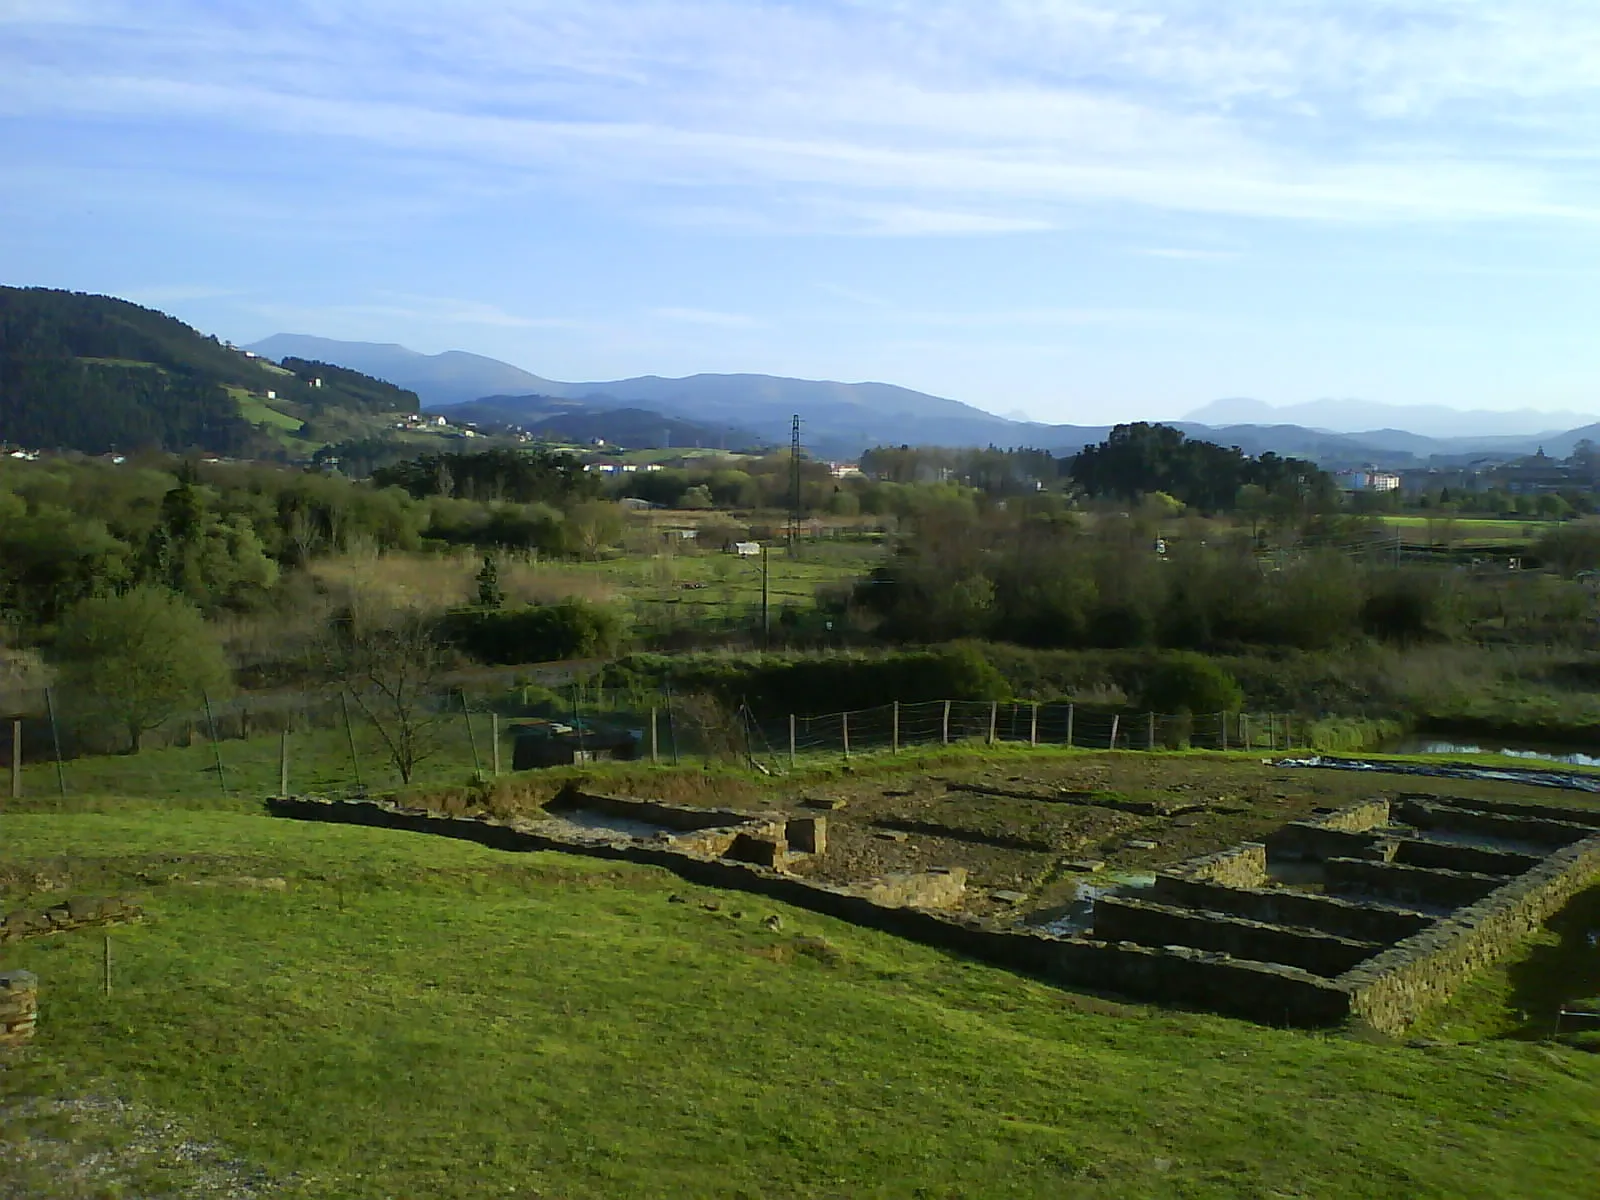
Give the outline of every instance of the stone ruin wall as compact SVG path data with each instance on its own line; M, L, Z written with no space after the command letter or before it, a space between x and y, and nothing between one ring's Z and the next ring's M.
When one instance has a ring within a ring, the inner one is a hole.
M1538 866L1428 928L1357 967L1335 981L1352 994L1351 1012L1383 1032L1402 1033L1427 1009L1447 999L1466 978L1504 956L1600 875L1600 834L1561 848Z
M528 821L445 815L371 800L337 801L308 797L268 799L267 807L274 815L296 819L348 823L460 838L504 850L555 850L662 867L688 881L705 886L740 890L1074 987L1109 991L1154 1002L1176 1002L1264 1023L1316 1026L1337 1023L1349 1014L1349 994L1329 980L1292 966L1236 959L1220 953L1177 946L1161 948L1060 936L1002 925L994 920L877 899L875 883L844 887L815 882L767 866L697 853L663 842L626 840L578 842L553 836Z

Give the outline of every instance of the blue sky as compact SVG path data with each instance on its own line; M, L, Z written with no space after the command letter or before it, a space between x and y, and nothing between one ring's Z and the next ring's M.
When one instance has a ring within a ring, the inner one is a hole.
M1600 409L1600 5L1590 0L794 0L568 0L564 3L390 0L0 0L0 281L123 294L241 343L281 330L485 353L562 380L732 370L897 383L1055 422L1174 417L1223 395L1291 404L1328 396L1489 408Z

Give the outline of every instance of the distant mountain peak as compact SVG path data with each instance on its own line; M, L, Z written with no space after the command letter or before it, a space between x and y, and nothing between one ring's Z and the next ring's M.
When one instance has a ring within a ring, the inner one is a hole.
M1401 432L1429 437L1532 437L1595 422L1595 415L1571 412L1464 410L1442 405L1396 405L1358 399L1325 399L1293 405L1275 406L1253 398L1229 398L1214 401L1184 416L1183 421L1214 426L1250 424L1267 425L1295 425L1342 434L1385 433Z

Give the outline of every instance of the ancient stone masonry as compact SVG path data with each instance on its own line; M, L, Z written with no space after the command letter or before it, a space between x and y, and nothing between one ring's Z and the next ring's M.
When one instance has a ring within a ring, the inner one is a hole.
M1245 843L1232 856L1212 854L1159 874L1147 900L1112 895L1097 902L1095 935L1226 950L1232 956L1291 964L1322 974L1348 999L1348 1013L1386 1032L1402 1032L1428 1007L1445 999L1466 976L1502 955L1600 873L1600 811L1491 804L1408 795L1393 805L1377 800L1304 822L1291 822L1267 840L1261 882L1277 874L1276 886L1253 886L1246 871L1218 870L1217 864L1254 861L1259 846Z
M33 1037L37 1019L37 979L31 972L19 971L0 973L0 1048L19 1046Z
M270 812L283 817L362 824L468 839L505 850L556 850L659 866L697 884L745 891L1066 984L1158 1002L1175 1002L1273 1024L1328 1025L1356 1016L1387 1032L1401 1032L1428 1006L1446 998L1466 975L1502 954L1600 873L1600 814L1575 814L1591 822L1469 808L1467 801L1373 800L1315 818L1278 837L1198 858L1159 873L1152 888L1124 887L1096 900L1092 936L1055 933L957 912L967 881L959 868L907 873L844 887L816 882L788 869L826 848L826 817L701 809L570 791L551 804L545 820L458 817L381 802L286 798L267 801Z
M1107 990L1149 1000L1181 1003L1263 1022L1318 1025L1340 1021L1348 1012L1348 996L1330 981L1296 967L1234 958L1225 954L1182 947L1162 948L1054 935L942 909L966 886L960 869L888 877L849 887L818 883L778 868L717 856L692 842L704 830L675 835L608 836L551 821L452 816L370 800L336 801L308 797L272 798L265 803L272 814L293 819L341 822L460 838L505 850L555 850L662 867L695 884L740 890L1032 974L1068 986ZM628 819L643 821L647 801L630 802ZM775 818L753 813L746 823L764 825ZM569 802L587 804L587 796Z
M115 898L99 899L74 898L44 909L14 911L6 915L0 925L0 945L26 938L136 920L143 914L136 904Z

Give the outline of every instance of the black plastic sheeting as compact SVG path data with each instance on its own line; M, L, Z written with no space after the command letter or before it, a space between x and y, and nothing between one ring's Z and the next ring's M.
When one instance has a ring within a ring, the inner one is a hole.
M1269 760L1274 767L1316 768L1461 779L1475 779L1507 782L1600 794L1600 774L1584 774L1564 771L1507 767L1490 767L1467 763L1404 763L1314 755L1306 757Z

